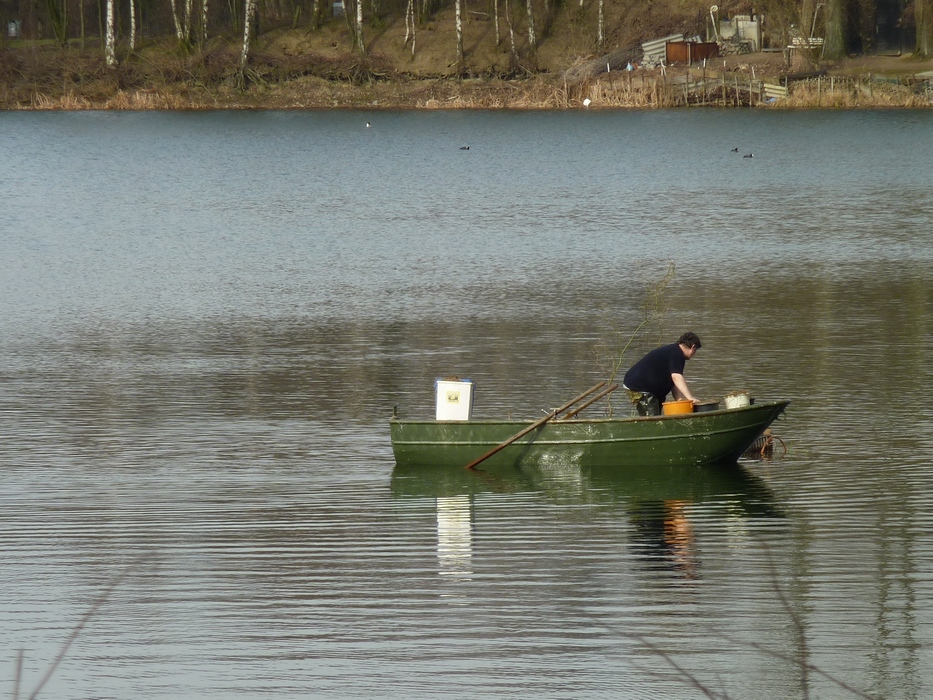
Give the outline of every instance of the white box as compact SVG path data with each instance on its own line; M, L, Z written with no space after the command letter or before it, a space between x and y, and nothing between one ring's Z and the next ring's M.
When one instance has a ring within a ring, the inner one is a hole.
M473 394L474 384L471 379L455 380L436 379L435 383L436 397L436 420L448 420L461 421L470 420L472 415Z

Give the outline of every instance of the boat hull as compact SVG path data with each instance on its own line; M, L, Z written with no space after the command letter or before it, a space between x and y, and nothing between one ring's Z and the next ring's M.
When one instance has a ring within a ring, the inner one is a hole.
M491 466L521 463L565 463L583 466L609 466L692 465L734 463L784 410L790 401L771 401L740 408L679 415L623 418L619 419L577 419L547 422L488 458L484 463ZM405 420L393 417L390 421L391 440L396 463L402 465L465 466L529 426L532 421L461 421Z

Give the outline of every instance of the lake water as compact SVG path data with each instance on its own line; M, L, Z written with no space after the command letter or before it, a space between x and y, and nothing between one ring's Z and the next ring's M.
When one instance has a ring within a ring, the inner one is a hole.
M933 422L928 354L933 344L933 112L798 112L685 110L674 112L473 113L469 112L0 113L0 660L2 694L59 698L698 698L929 698L933 692ZM608 363L644 317L646 293L672 265L661 318L639 334L621 362L694 329L704 345L686 369L693 392L706 399L744 388L758 398L791 398L771 459L743 459L736 468L586 471L571 465L479 473L396 469L386 423L395 405L402 416L432 416L434 378L456 374L476 381L476 417L538 417L606 377Z

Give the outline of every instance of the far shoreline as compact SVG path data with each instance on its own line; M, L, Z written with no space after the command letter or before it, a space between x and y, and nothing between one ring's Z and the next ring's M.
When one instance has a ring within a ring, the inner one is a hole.
M629 83L621 76L605 74L572 87L554 76L535 76L519 80L477 79L421 79L351 85L313 78L243 90L225 86L214 90L194 89L184 85L155 88L115 89L110 93L89 95L76 88L57 94L33 93L28 102L0 101L0 111L224 111L277 110L559 110L645 110L706 108L731 109L823 109L834 110L905 109L933 109L933 86L904 79L895 79L869 74L850 76L818 76L789 85L757 81L745 73L698 77L696 68L674 76L644 75Z
M152 45L141 52L125 56L117 68L106 68L98 50L4 49L0 58L0 111L60 111L355 110L484 110L659 109L707 107L785 109L933 109L933 59L922 60L909 56L859 56L792 72L780 52L734 55L697 64L606 71L606 64L594 57L575 59L572 64L502 76L487 67L490 74L466 77L445 73L425 74L395 69L398 59L342 55L325 63L315 53L297 57L271 51L257 55L244 77L238 74L236 57L230 46L222 46L213 53L213 63L190 63L196 59L172 57L161 45Z

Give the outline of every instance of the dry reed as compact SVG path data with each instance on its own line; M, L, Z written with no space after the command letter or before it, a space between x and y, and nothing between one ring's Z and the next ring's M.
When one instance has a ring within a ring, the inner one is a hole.
M651 70L621 71L571 77L570 73L463 79L451 76L423 78L392 72L385 60L342 57L255 55L250 88L238 90L232 82L237 57L222 45L192 57L154 51L126 59L116 72L107 68L96 54L69 54L69 63L52 53L8 54L6 70L0 72L0 108L34 110L124 110L381 108L452 109L649 109L702 105L721 107L760 106L783 108L928 108L933 106L933 88L929 81L912 84L869 76L828 76L787 84L787 97L775 97L777 76L767 88L758 77L745 71L725 73L699 68L671 67L664 72Z
M919 108L933 106L933 100L923 92L914 90L911 86L897 83L878 82L867 76L852 78L841 76L823 76L818 78L801 82L793 85L786 99L780 101L779 106L787 108L815 108L838 109L877 108Z

